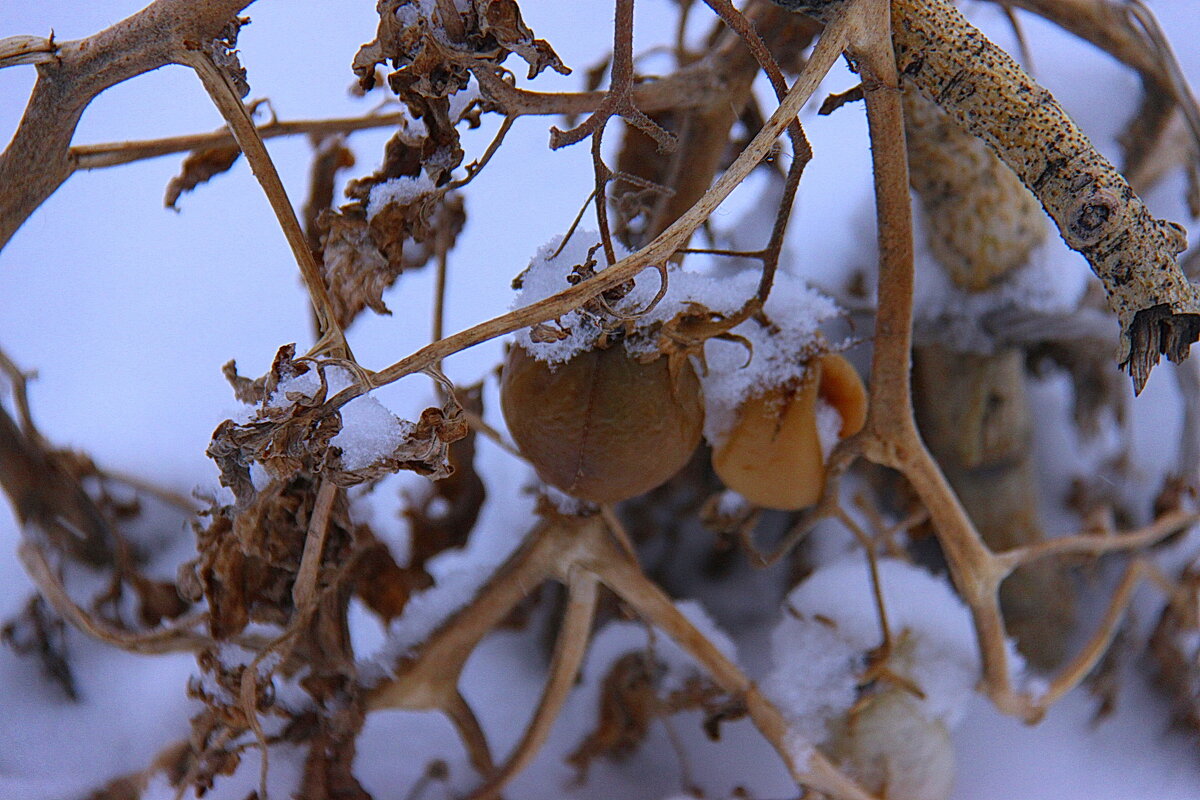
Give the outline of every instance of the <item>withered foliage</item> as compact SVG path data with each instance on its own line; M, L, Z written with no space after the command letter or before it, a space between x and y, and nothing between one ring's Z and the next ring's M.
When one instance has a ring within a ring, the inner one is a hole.
M1150 640L1150 652L1157 665L1159 679L1170 693L1175 720L1189 729L1194 734L1200 733L1200 568L1193 564L1181 576L1177 590L1163 610Z
M241 155L240 149L235 145L208 148L191 153L184 160L180 174L169 181L164 198L164 204L167 208L176 209L176 204L181 195L194 189L199 185L208 181L213 177L229 170Z
M260 404L251 420L240 424L228 419L217 427L207 453L220 467L222 484L230 488L241 506L251 502L256 492L249 468L254 463L260 464L272 478L287 481L299 473L320 474L341 487L356 485L404 469L435 478L446 477L453 471L448 461L448 446L468 433L456 400L449 396L442 408L426 408L416 424L396 418L395 425L404 440L390 453L382 455L366 466L348 470L342 463L340 449L330 443L341 430L340 414L326 406L329 395L324 363L295 358L295 345L286 345L278 351L270 372L259 383L249 384L234 373L234 388L242 397L256 397ZM316 371L321 385L312 396L292 391L283 398L275 398L279 385L311 371Z

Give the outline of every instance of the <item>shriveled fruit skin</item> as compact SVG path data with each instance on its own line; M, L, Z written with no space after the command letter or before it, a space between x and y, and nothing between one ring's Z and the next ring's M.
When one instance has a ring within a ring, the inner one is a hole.
M520 346L512 347L504 366L501 387L502 410L511 435L522 453L531 461L542 480L575 497L599 503L611 503L639 495L663 483L684 466L699 443L703 426L703 410L698 379L689 361L679 361L675 376L666 357L647 363L639 362L618 345L604 350L587 351L562 364L551 366L532 357Z
M865 421L867 406L866 393L860 377L851 365L839 355L830 353L811 366L809 375L801 386L793 390L781 388L747 399L739 409L737 421L724 442L714 449L712 462L715 471L725 485L758 506L782 510L795 510L817 503L824 488L824 467L822 450L816 423L816 403L818 396L838 410L842 420L838 438L845 438L861 429Z

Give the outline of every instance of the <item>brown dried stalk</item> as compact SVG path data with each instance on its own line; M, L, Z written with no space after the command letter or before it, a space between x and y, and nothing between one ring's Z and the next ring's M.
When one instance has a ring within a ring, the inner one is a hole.
M235 145L237 141L227 127L213 132L154 139L71 146L70 157L76 170L99 169L167 155ZM357 117L281 121L273 118L256 126L259 136L264 139L296 135L308 135L321 136L402 125L410 116L402 112L386 114L374 114Z
M178 60L193 69L201 80L210 97L225 118L236 141L261 184L297 262L314 310L319 338L308 354L313 357L322 355L353 360L322 275L286 191L254 123L227 71L215 65L212 54L202 49L188 49L175 54Z
M158 654L183 651L195 652L214 645L212 638L192 631L205 622L207 614L193 614L177 621L171 626L144 632L127 631L109 624L82 608L73 601L59 579L41 547L30 542L22 542L17 552L27 573L37 586L40 593L61 616L87 635L127 651L143 654Z
M368 386L349 387L326 402L334 410L374 387L381 386L425 369L452 354L485 341L561 316L606 291L632 278L645 269L666 263L687 241L696 230L762 160L813 93L846 44L845 25L834 23L829 26L818 42L804 70L792 86L784 100L745 149L705 194L683 215L646 246L584 281L538 302L497 317L441 339L374 373Z

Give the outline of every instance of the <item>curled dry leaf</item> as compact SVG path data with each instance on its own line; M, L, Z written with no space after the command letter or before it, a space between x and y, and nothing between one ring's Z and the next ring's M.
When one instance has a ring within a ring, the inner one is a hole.
M450 171L460 164L463 156L449 98L467 88L472 67L496 68L514 51L530 64L530 78L548 67L564 74L569 72L547 42L537 39L524 23L514 0L476 0L460 11L457 4L418 3L411 0L382 0L378 5L380 19L376 39L360 48L352 64L364 91L374 87L377 65L390 65L395 69L388 77L389 87L425 127L421 163L437 186L448 180Z
M34 594L20 613L0 627L0 640L19 654L35 655L40 662L43 672L60 687L68 699L75 701L79 696L74 675L68 655L64 621L39 594Z
M604 679L601 689L596 727L566 759L576 769L579 782L585 781L590 764L598 757L620 759L629 756L645 738L650 724L658 713L656 686L664 671L662 665L656 663L646 652L636 651L625 654L615 661Z
M444 550L464 547L477 520L487 494L485 485L475 468L475 447L476 433L470 429L466 435L449 445L448 460L453 472L449 476L429 484L426 492L412 500L404 511L411 530L409 567L422 569L426 561ZM483 417L482 383L455 392L464 408L478 417Z
M423 267L435 256L439 248L452 249L467 219L461 194L439 190L410 192L368 209L373 188L394 180L406 180L418 185L426 153L424 142L400 131L387 143L383 166L373 174L350 182L346 192L353 201L335 211L322 213L318 219L323 256L322 269L338 321L344 328L367 307L379 314L391 314L381 297L404 271Z
M1178 592L1164 609L1150 640L1150 652L1158 667L1158 679L1172 697L1175 718L1194 732L1200 731L1200 612L1200 568L1194 565L1183 573Z
M197 150L187 156L183 162L180 174L169 180L164 198L164 207L178 210L176 204L181 195L194 189L217 175L229 170L242 153L236 143Z
M569 72L547 41L536 38L522 19L518 5L512 0L474 0L467 9L456 14L457 19L442 19L440 6L436 15L425 11L426 4L405 0L383 0L378 5L380 21L375 40L363 46L355 57L352 65L363 89L373 87L375 66L390 64L400 72L408 72L405 81L417 91L430 96L445 96L466 87L469 67L478 62L499 65L513 52L529 63L529 78L534 77L548 67L564 75Z

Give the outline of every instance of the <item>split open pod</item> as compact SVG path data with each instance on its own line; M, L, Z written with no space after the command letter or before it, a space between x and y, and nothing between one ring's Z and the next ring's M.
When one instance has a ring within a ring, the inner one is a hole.
M859 431L865 422L867 403L865 387L856 370L839 354L827 354L814 360L797 386L783 386L749 397L738 408L736 421L726 437L713 451L713 467L725 485L756 505L771 509L794 510L814 504L820 497L824 487L824 456L818 425L818 404L823 403L835 410L840 418L836 437L845 438Z

